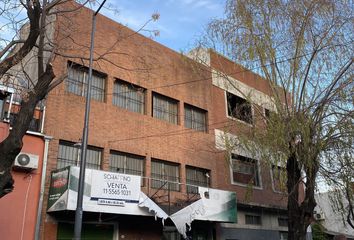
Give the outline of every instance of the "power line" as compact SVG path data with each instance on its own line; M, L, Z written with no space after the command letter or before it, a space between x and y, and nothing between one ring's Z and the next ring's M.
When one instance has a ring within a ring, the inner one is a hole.
M196 130L196 129L187 128L185 129L184 129L168 132L161 133L157 134L153 134L144 136L128 138L113 140L108 141L109 143L114 142L126 141L133 140L145 139L150 138L163 137L167 137L186 134L192 133L190 134L208 134L215 135L210 132L204 132ZM231 127L233 125L231 120L224 121L212 123L205 125L209 128L214 125L229 123L230 123ZM224 128L229 126L222 126ZM175 126L179 126L181 125L177 125Z

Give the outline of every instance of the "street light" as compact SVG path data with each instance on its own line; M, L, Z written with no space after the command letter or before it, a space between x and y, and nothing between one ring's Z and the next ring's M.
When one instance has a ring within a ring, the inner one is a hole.
M75 213L74 236L74 240L80 240L81 238L82 223L83 215L83 199L85 180L86 157L87 155L88 131L89 124L90 102L91 97L92 73L93 54L94 44L94 40L96 20L96 16L106 1L104 0L100 5L96 12L93 14L92 19L91 41L90 48L89 71L88 83L86 95L85 115L84 122L83 135L83 139L81 148L81 152L79 180L78 188L77 205Z

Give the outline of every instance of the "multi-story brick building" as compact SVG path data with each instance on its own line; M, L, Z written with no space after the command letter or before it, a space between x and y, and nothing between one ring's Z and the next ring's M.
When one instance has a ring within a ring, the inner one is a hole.
M287 227L285 195L278 191L276 170L237 148L229 152L220 138L227 131L231 137L248 128L265 126L265 116L272 108L269 85L264 79L212 51L203 51L203 64L169 49L99 14L97 21L95 44L95 55L92 96L90 115L87 162L87 168L141 176L141 191L161 207L167 215L172 215L177 211L197 201L200 197L197 186L234 192L237 197L237 223L223 223L216 221L194 220L189 235L193 239L285 239ZM40 231L41 239L63 239L70 236L73 226L74 212L70 210L48 211L47 203L49 192L51 171L71 165L77 166L80 152L77 146L81 142L85 107L85 88L87 84L88 63L79 56L87 56L91 30L90 25L92 12L85 8L57 17L55 24L57 33L53 35L62 55L55 58L53 64L56 76L67 74L66 79L47 96L45 103L45 117L41 131L52 138L49 144L44 200ZM97 211L84 212L83 233L101 239L177 239L181 237L174 226L174 222L167 218L164 225L148 214L120 214L124 207L117 205L117 212ZM254 106L265 111L256 111Z

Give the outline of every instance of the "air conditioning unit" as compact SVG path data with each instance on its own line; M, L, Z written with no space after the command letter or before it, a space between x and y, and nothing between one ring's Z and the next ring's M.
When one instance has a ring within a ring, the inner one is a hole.
M325 218L324 213L320 212L315 212L314 214L314 218L317 220L324 220Z
M15 160L14 167L22 169L29 169L27 170L33 169L37 169L38 167L39 157L40 156L27 153L25 153L21 152L16 158Z

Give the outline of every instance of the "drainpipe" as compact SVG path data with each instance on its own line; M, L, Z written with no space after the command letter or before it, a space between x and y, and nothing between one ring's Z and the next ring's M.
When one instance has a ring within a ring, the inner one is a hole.
M40 127L41 127L40 132L43 133L44 131L44 124L46 111L46 107L45 105L42 109L42 113Z
M46 174L47 165L48 157L49 142L54 138L49 136L44 136L45 143L43 156L42 167L41 181L40 192L40 196L38 204L37 215L35 231L35 240L39 240L40 238L40 228L42 217L41 219L43 202L44 195L44 191Z

